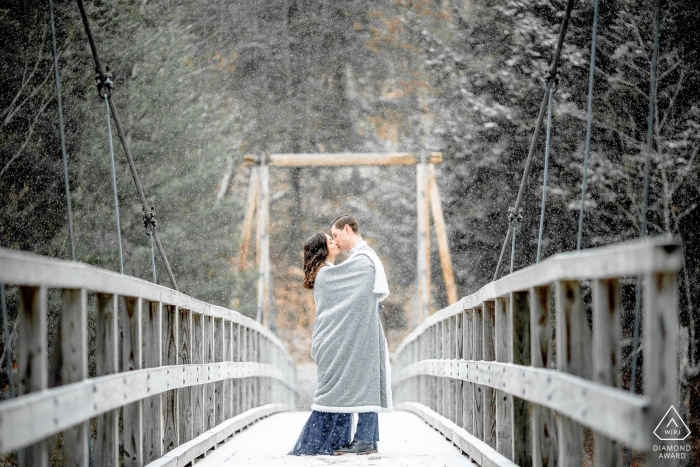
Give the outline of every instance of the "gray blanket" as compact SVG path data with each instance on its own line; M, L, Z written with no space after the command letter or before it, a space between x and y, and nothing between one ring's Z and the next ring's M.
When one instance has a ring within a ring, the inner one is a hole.
M316 305L316 317L312 341L312 356L318 367L317 374L318 388L314 394L313 410L325 412L390 412L392 407L387 346L377 307L380 296L373 292L375 284L375 265L367 254L357 254L339 265L323 267L317 274L314 287L314 297Z

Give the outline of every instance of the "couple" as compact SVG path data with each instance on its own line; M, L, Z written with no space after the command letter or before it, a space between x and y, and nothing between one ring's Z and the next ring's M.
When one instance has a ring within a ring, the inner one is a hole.
M349 215L342 215L331 223L332 237L324 233L318 233L309 238L304 244L304 288L313 289L316 308L311 355L317 365L317 377L318 387L313 397L312 412L290 455L332 455L376 453L379 438L378 412L389 412L392 408L392 397L390 385L388 351L379 315L379 303L389 295L388 285L383 265L374 250L362 239L358 222ZM339 265L332 264L340 251L349 253L348 259ZM353 437L353 413L358 413L357 426Z

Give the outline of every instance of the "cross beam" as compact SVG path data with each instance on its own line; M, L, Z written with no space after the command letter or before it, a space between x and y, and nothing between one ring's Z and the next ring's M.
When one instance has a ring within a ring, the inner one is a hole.
M258 225L256 243L257 260L259 268L257 321L272 323L272 309L271 266L269 256L269 204L268 167L273 166L285 168L316 167L367 166L415 165L417 178L418 255L417 262L417 321L427 318L429 313L430 293L430 214L431 210L449 305L458 300L441 203L433 164L442 163L442 152L431 152L426 154L404 153L327 153L271 154L262 156L250 154L244 156L244 164L252 166L247 199L247 206L239 257L239 270L245 269L254 225L254 217L257 217Z
M271 154L265 157L265 164L269 166L288 167L300 167L323 166L329 167L340 166L355 166L359 165L366 166L411 165L419 164L421 160L420 154L406 153L301 153L297 154ZM425 163L432 164L442 163L442 152L432 152L427 154ZM246 165L260 165L260 156L252 154L246 154L244 160Z

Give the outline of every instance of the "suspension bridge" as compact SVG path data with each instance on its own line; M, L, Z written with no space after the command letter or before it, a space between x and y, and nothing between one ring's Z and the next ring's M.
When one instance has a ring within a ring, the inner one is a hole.
M203 302L179 292L156 229L155 212L148 207L111 94L111 77L100 61L82 0L77 0L98 71L96 81L107 112L120 137L143 206L145 223L152 240L153 262L156 245L173 288L80 263L0 248L0 275L5 341L9 344L3 284L17 286L18 305L17 348L7 351L11 398L0 403L0 454L14 454L19 467L49 466L56 437L61 438L63 466L94 466L345 465L614 466L633 461L653 465L678 465L679 457L663 455L678 447L673 433L665 433L661 424L679 405L679 370L678 273L683 263L683 248L671 238L649 238L592 249L581 249L580 232L577 251L556 254L529 267L498 277L508 242L514 255L520 203L545 112L548 139L558 62L573 2L568 2L523 178L493 280L471 295L457 297L433 165L441 161L441 154L265 155L248 158L253 167L241 249L245 259L256 210L260 251L257 320L232 310ZM296 403L300 395L295 364L284 345L268 327L272 305L269 250L267 166L408 164L417 166L417 315L421 321L392 354L392 380L396 411L381 415L380 449L377 455L301 458L287 455L308 414ZM641 371L644 393L623 390L621 342L623 288L633 286L636 294L632 387ZM450 306L430 315L427 244L431 209ZM49 347L48 311L50 296L60 297L60 315L55 344ZM593 71L597 20L596 1L591 66ZM590 149L590 113L585 160ZM15 396L14 366L19 394Z

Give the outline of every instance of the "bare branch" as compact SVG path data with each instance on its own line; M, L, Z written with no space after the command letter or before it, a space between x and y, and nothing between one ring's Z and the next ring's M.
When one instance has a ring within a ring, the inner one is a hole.
M41 45L38 50L38 55L33 68L29 76L25 80L26 72L26 67L23 76L23 81L21 86L17 93L11 102L5 110L0 115L0 117L4 117L11 112L16 102L20 97L23 93L25 88L29 83L32 79L38 69L40 64L43 59L43 50L44 46L47 27L45 27Z
M25 148L29 142L39 119L43 114L48 104L53 100L49 97L42 105L36 115L28 130L25 138L22 144L18 150L13 156L5 165L0 172L0 178L9 167L19 156Z

